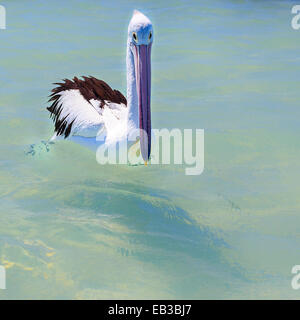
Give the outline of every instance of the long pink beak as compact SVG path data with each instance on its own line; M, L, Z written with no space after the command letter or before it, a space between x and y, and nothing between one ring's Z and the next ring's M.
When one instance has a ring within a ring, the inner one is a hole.
M139 113L140 143L141 149L141 153L144 161L148 161L150 157L151 151L151 105L151 43L148 45L143 45L135 46L136 51L135 58L136 82L137 93L138 97Z

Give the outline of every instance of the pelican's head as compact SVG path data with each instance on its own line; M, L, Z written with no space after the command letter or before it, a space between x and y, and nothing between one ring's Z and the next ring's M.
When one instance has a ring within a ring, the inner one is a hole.
M151 47L153 40L153 29L151 21L143 14L135 9L128 28L128 39L131 51L133 55L135 71L135 77L138 101L139 118L140 138L141 151L144 161L148 161L151 151L151 109L150 105L151 89Z

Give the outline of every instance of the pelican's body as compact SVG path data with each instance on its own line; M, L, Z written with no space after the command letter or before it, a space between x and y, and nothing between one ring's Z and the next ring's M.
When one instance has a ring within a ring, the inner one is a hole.
M48 109L55 123L55 133L51 140L56 140L60 138L70 139L82 144L86 141L90 141L101 133L105 133L106 138L104 143L117 142L127 138L133 130L140 129L140 144L142 156L145 161L149 160L151 149L151 112L150 107L151 85L151 47L153 39L153 32L152 25L149 19L140 12L135 11L128 27L127 53L126 57L127 73L127 99L117 90L113 89L106 83L93 77L83 77L83 79L74 78L72 81L67 79L61 83L57 83L57 87L53 89L49 100L52 104Z

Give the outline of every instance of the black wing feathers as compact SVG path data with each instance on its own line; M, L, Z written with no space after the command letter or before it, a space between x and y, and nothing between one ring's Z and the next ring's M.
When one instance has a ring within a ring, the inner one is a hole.
M80 91L81 95L89 102L92 98L93 99L100 101L100 107L103 108L105 104L105 100L114 103L127 105L127 101L125 97L117 90L112 89L107 83L101 80L97 79L93 77L81 77L84 79L82 80L75 77L72 79L74 80L64 79L62 83L53 83L58 86L53 89L48 102L52 102L51 106L46 109L50 112L50 116L53 120L55 124L55 131L57 135L62 135L66 138L70 135L75 118L70 124L67 120L68 115L61 120L60 116L63 109L63 105L59 103L60 95L61 92L68 90L76 89Z

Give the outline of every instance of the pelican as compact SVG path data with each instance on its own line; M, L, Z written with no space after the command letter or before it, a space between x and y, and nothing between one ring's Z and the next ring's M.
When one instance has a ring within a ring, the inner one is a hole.
M92 76L79 78L75 77L71 80L65 78L62 83L55 83L56 87L52 90L49 101L52 105L47 108L55 126L54 135L51 140L68 139L82 144L87 139L95 138L99 133L105 132L107 142L117 142L125 139L134 130L139 130L140 134L139 144L142 157L146 165L150 157L151 149L151 110L150 106L151 88L151 49L153 41L153 29L151 21L142 13L135 10L128 26L127 51L126 57L127 75L127 100L119 90L112 89L107 83Z

